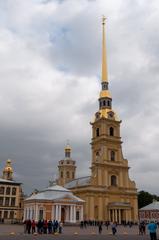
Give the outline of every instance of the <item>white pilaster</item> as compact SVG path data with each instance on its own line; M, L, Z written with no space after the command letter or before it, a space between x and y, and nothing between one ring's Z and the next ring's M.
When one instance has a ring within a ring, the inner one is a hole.
M60 206L56 205L56 209L55 220L58 220L58 207Z
M52 206L52 210L51 219L54 220L55 218L55 205Z
M26 208L24 208L24 214L23 221L27 220L26 219Z
M58 216L58 221L61 221L61 205L59 205Z
M117 209L115 209L115 219L116 223L118 219L117 216Z
M74 205L73 208L73 221L75 224L76 220L76 205Z
M115 221L114 214L114 209L112 209L112 221L114 222Z
M119 224L121 224L121 209L119 209Z
M39 205L35 204L35 221L36 221L40 220L38 218L38 206Z
M72 219L73 207L74 206L70 205L70 222L72 222Z
M70 221L69 216L69 206L67 206L65 212L66 210L66 222L69 222Z
M80 211L80 221L83 221L83 206L81 206Z

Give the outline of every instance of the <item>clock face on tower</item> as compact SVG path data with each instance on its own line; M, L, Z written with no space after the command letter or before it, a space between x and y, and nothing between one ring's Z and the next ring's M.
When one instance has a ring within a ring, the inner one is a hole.
M113 118L114 116L114 112L110 111L109 113L108 111L108 117Z

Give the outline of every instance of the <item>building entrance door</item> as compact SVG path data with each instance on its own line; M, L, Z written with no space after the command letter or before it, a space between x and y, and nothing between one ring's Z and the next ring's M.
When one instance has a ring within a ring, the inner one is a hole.
M64 224L65 220L65 208L63 206L61 209L61 220Z

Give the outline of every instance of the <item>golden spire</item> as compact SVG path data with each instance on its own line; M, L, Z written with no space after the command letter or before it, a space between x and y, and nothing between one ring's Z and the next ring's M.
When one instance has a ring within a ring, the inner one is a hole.
M105 22L106 18L104 15L102 19L103 30L102 45L102 82L108 82L108 77L107 68L106 53L106 46L105 31Z

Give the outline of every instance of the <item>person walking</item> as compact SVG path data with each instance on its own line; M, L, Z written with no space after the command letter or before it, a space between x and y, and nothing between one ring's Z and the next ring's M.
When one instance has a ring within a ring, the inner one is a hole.
M34 218L31 223L32 233L33 235L35 233L35 229L36 225Z
M152 221L148 224L148 228L150 235L150 239L153 240L157 240L156 229L157 231L157 224L153 221Z
M116 223L114 222L112 225L112 234L115 235L117 231L116 227Z
M102 232L102 223L100 221L98 225L99 234L103 233Z

